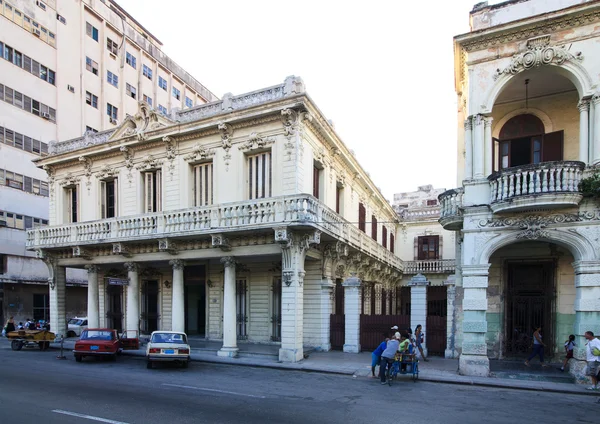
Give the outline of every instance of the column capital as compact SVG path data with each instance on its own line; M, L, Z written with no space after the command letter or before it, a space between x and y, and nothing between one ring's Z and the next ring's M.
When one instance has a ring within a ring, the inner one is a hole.
M483 118L484 122L484 126L487 128L491 127L492 126L493 118L491 117L485 117Z
M184 261L179 259L169 260L169 265L171 265L172 266L174 270L183 270L185 265Z
M492 264L486 263L488 264L470 265L462 265L462 271L463 277L472 276L487 276L489 273L489 269Z
M472 118L470 117L466 119L465 119L464 123L464 127L465 131L471 131L473 126L472 123Z
M473 119L473 125L475 126L479 126L483 124L485 119L484 115L480 114L476 114L478 115L474 115L472 119Z
M221 257L220 261L224 266L225 268L234 267L234 269L236 265L236 261L235 257L229 256L225 257Z
M600 92L597 93L596 93L592 96L591 100L594 105L597 106L600 104Z
M86 269L88 274L97 274L99 269L97 265L93 264L89 264L91 265L86 265L84 268Z
M575 275L582 274L600 274L600 261L576 261L572 263L574 269Z
M408 285L412 287L421 286L429 286L430 284L426 277L419 273L418 274L411 278Z
M126 268L128 272L139 272L141 267L140 267L139 263L133 262L128 262L124 263L124 265L125 269Z
M448 287L452 287L456 285L456 275L454 274L450 274L447 279L443 281L443 284Z
M590 98L583 98L578 102L577 107L580 113L581 112L585 112L589 111L590 107Z

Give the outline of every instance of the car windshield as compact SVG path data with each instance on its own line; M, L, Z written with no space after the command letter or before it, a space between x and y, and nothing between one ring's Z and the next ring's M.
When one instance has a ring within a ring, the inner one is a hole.
M163 333L154 333L151 339L151 343L166 343L183 344L187 344L187 339L185 334Z
M72 318L74 319L70 319L68 323L70 325L82 325L83 320L79 319L78 319Z
M89 331L90 330L82 332L80 339L83 340L107 340L109 341L113 339L113 332L109 331L101 331L95 330Z

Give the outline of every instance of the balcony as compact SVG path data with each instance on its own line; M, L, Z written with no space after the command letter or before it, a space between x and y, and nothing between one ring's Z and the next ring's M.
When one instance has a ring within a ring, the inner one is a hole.
M299 229L316 229L322 231L323 235L346 243L352 248L368 255L401 271L403 267L400 259L311 195L303 194L237 202L203 207L153 213L39 228L27 231L27 249L47 249L132 242L143 240L176 239L220 234L237 233L245 231L271 231L278 226L288 226Z
M424 260L410 261L404 262L404 274L451 274L455 272L455 261L453 258L448 260Z
M446 230L455 231L462 229L463 223L462 209L463 199L463 194L464 192L462 188L458 188L454 189L448 190L438 196L438 198L440 205L440 217L438 221Z
M570 161L556 161L510 168L494 173L488 177L491 191L490 208L495 213L521 211L531 209L556 209L577 206L583 197L578 188L585 166L584 162Z

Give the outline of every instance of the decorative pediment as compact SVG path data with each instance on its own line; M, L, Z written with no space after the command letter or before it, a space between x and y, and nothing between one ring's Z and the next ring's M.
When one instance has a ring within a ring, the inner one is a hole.
M105 164L96 174L96 178L101 179L107 179L115 177L118 173L118 171L107 164Z
M259 134L255 132L252 132L249 137L249 138L246 142L239 146L239 150L244 151L255 150L260 149L264 149L275 142L275 139L271 137L264 137Z
M550 35L537 37L527 40L527 50L513 56L509 65L503 69L497 69L493 79L497 79L503 75L515 75L526 70L549 64L560 65L567 61L572 61L574 62L583 60L583 56L581 52L571 53L563 46L550 46Z
M80 181L80 177L76 176L74 176L70 171L65 177L65 178L60 181L60 185L63 186L73 186L75 185Z
M215 154L213 150L209 150L204 147L198 142L193 148L192 152L184 157L184 160L191 162L195 162L205 160L211 157Z
M145 102L141 101L138 104L138 112L133 116L127 116L121 124L111 136L108 141L116 140L127 137L136 136L139 141L147 140L147 133L158 129L164 127L174 124L176 122L162 114L158 113Z
M228 152L232 145L233 130L232 126L228 124L223 122L218 122L218 129L221 135L222 146L225 151Z
M136 167L136 169L141 170L150 170L158 168L160 168L163 161L153 157L155 156L150 154L145 156L141 163L139 163Z

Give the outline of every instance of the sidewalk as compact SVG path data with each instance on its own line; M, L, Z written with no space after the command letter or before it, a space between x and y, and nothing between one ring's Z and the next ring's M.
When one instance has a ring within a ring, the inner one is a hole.
M538 365L532 364L531 368L526 368L521 362L497 361L490 361L492 370L490 377L476 377L462 376L458 374L458 360L430 357L428 362L419 361L419 381L437 382L451 384L462 384L489 387L562 393L584 395L599 396L600 392L586 390L586 385L574 384L568 375L561 373L554 368L544 370ZM215 352L221 344L214 342L206 342L202 347L192 348L191 360L200 362L246 366L346 375L356 378L371 378L371 352L355 354L337 351L309 353L307 358L297 363L281 363L273 356L274 346L240 344L240 350L250 356L234 358L218 357ZM145 346L137 350L123 351L123 355L145 358ZM65 356L69 357L77 339L66 339L64 343ZM400 385L405 379L407 384L412 384L410 375L400 376ZM52 343L51 348L60 349L60 343Z

